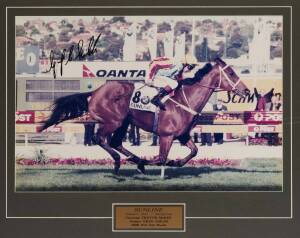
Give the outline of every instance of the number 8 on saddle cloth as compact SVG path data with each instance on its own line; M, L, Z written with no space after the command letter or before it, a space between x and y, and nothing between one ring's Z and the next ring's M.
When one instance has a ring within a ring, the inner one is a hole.
M148 86L142 83L135 83L134 86L135 87L132 95L130 101L130 108L133 109L144 111L156 112L156 106L154 105L150 102L153 97L157 94L157 89L153 87Z

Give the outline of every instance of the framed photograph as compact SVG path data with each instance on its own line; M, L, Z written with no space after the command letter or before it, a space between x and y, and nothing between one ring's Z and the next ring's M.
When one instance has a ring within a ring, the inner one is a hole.
M146 237L194 237L200 234L204 237L297 237L299 230L296 224L297 192L297 138L297 90L300 84L295 80L298 50L297 24L299 7L289 2L277 1L271 5L260 3L254 5L205 3L149 3L145 1L128 4L89 2L84 5L74 5L67 1L30 4L18 3L3 5L6 24L2 42L6 44L5 59L2 65L5 108L3 156L3 183L5 237L138 237L142 235Z

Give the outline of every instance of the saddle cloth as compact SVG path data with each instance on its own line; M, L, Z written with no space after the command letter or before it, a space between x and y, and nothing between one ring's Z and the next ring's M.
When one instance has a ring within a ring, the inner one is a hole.
M154 112L156 111L156 106L154 105L150 102L153 97L158 93L157 89L153 87L151 87L143 83L135 83L134 86L134 90L130 100L130 104L129 108L138 110Z

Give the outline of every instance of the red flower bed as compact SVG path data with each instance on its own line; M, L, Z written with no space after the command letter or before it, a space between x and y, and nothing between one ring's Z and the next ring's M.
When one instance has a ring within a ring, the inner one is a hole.
M37 161L39 160L29 159L20 159L15 162L19 165L29 166L38 165L114 165L114 161L111 159L101 159L99 160L83 158L70 158L64 159L53 158L42 161L44 160ZM235 167L239 165L240 164L240 160L223 159L217 158L204 158L202 159L197 159L191 160L187 163L191 166L209 166L230 167ZM122 159L120 164L130 164L125 160L127 159ZM178 160L180 159L175 159Z

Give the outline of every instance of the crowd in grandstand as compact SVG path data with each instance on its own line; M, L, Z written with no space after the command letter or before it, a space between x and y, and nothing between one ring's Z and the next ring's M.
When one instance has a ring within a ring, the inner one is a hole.
M249 52L249 43L253 38L254 24L241 18L222 19L212 18L196 18L193 25L191 19L179 19L172 22L163 19L155 23L150 17L140 20L136 25L137 48L138 50L136 60L147 61L151 60L146 38L149 36L148 32L154 24L157 24L157 56L164 56L163 40L166 32L172 31L174 35L174 42L181 34L186 33L186 48L191 45L193 30L195 38L195 55L199 61L206 61L216 56L228 58L237 58ZM16 29L16 46L22 46L27 44L38 45L41 50L41 57L46 57L51 49L58 55L63 48L68 49L72 44L76 44L80 40L87 42L91 36L96 36L100 33L102 34L97 46L100 50L95 54L89 57L89 60L118 61L122 60L123 55L124 35L133 23L133 21L124 17L94 17L91 19L75 19L67 18L59 20L52 19L48 21L39 19L27 20L22 24L17 24ZM272 29L271 36L271 58L282 56L282 23L269 21Z

